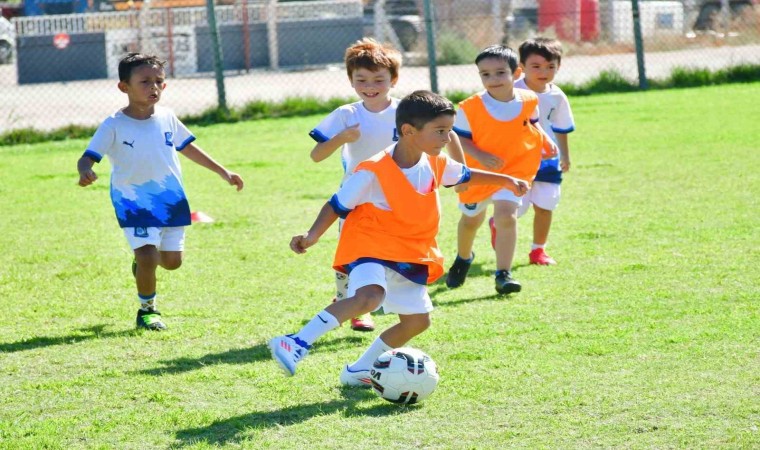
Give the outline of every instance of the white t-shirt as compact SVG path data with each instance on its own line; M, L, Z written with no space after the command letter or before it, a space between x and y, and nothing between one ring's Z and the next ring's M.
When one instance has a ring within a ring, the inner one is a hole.
M190 225L190 210L183 186L181 171L177 152L196 139L170 109L156 106L154 113L150 118L143 120L134 119L126 115L120 110L108 117L97 129L84 154L97 162L107 155L112 167L110 186L111 198L120 227L169 227Z
M486 90L479 94L488 113L495 119L501 121L510 121L516 118L522 110L524 100L520 90L515 90L515 98L507 102L501 101L494 99ZM454 131L459 135L470 138L472 137L472 129L464 111L461 107L457 112L454 127ZM539 110L538 106L531 117L531 122L535 123L539 121Z
M391 98L391 104L381 112L372 112L366 109L361 101L341 106L328 115L319 125L310 132L310 136L316 141L321 143L329 140L348 127L358 124L361 135L357 141L345 144L341 152L344 175L343 180L347 179L359 163L370 158L398 140L395 120L399 99Z
M550 137L556 143L555 133L569 133L574 131L574 118L567 97L561 89L551 82L545 92L535 92L538 98L540 111L539 122L543 128ZM522 77L514 83L516 88L529 89Z
M378 208L387 211L391 210L380 184L375 174L368 170L361 170L350 175L337 192L333 198L337 201L342 212L349 212L364 203L371 203ZM419 162L410 168L401 168L402 172L418 193L425 194L433 191L434 174L433 169L430 165L427 155L423 154ZM446 156L446 163L440 183L443 186L453 186L469 180L469 170L462 164ZM395 148L395 144L384 150L392 155Z

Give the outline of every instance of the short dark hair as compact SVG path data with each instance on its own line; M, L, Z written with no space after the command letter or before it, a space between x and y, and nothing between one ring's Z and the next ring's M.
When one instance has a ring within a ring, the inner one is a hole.
M119 81L128 82L132 73L135 68L145 65L154 66L163 69L166 62L159 59L158 56L139 53L128 53L119 63L118 69L119 77Z
M444 97L429 91L423 90L417 90L406 96L399 102L396 113L396 128L400 131L403 124L408 123L418 130L423 128L429 122L442 115L457 115L453 103Z
M489 59L493 58L501 60L507 63L513 73L517 70L519 64L516 52L511 48L501 45L492 45L482 50L477 56L475 60L476 65L481 61L485 59Z
M549 38L537 37L538 38L529 39L522 43L519 48L520 62L524 64L529 57L534 54L540 55L548 61L556 61L559 65L563 52L562 45L558 40Z

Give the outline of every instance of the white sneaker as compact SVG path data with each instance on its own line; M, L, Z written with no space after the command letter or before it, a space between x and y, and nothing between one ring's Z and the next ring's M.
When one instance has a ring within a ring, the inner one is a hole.
M295 374L297 364L307 355L309 348L299 345L291 335L285 335L276 337L270 340L268 344L273 358L285 372L289 377Z
M347 364L342 370L340 374L340 383L344 385L350 386L369 387L371 386L370 372L368 369L364 370L351 370Z

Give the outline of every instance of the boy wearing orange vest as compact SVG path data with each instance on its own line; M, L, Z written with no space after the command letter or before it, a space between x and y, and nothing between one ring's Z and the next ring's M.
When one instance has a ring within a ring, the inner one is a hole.
M357 169L324 206L308 232L291 238L290 247L296 253L305 253L340 216L345 218L333 264L335 269L349 274L348 299L331 304L319 313L297 333L276 337L268 342L273 357L287 375L294 375L298 364L306 355L316 339L353 317L383 308L384 312L398 314L399 322L382 333L361 356L358 360L342 369L340 380L342 384L353 386L369 386L369 371L376 358L385 351L402 346L429 327L432 304L425 286L443 275L443 257L436 243L440 215L439 186L494 184L511 190L517 195L523 195L529 187L528 183L510 176L469 169L440 152L451 140L451 132L456 114L452 103L440 96L427 91L416 91L401 100L397 108L396 123L400 138L398 142L358 165Z
M494 45L483 50L475 59L485 91L470 97L461 102L454 129L459 136L466 155L467 165L471 168L482 168L532 182L537 172L543 156L551 157L557 154L557 149L538 124L539 119L537 96L530 90L514 89L514 82L521 72L516 54L512 49L499 45ZM494 225L496 232L494 247L496 252L497 268L495 275L495 289L502 295L521 291L520 283L512 278L511 269L517 238L517 212L522 200L511 191L497 186L479 186L459 192L459 207L462 213L458 228L458 255L450 269L446 281L447 287L456 288L463 284L474 257L472 250L475 235L484 220L489 203L494 203Z

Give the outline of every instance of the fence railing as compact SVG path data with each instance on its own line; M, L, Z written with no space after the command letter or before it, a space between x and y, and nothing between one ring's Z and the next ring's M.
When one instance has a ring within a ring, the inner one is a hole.
M228 0L215 7L227 104L234 108L256 100L278 101L291 97L353 97L342 63L345 48L363 36L378 36L403 50L404 63L394 95L401 96L416 89L430 88L434 80L442 93L482 89L472 60L480 49L495 42L517 47L525 38L541 34L560 38L566 52L556 81L560 84L579 84L611 70L635 82L638 75L631 0L571 0L538 2L515 0L325 0L318 1ZM154 5L135 10L14 18L15 39L12 58L4 65L0 59L0 133L16 128L31 127L46 130L72 124L95 125L126 102L115 86L117 62L128 51L152 52L167 60L168 87L161 101L181 114L195 114L218 105L211 36L205 7L158 7ZM722 1L728 8L715 8L715 1L638 1L644 63L648 78L664 78L676 67L718 69L739 64L760 64L760 7L750 0ZM436 49L427 49L428 28L436 40ZM430 7L431 21L425 21L424 6ZM437 69L431 74L431 62Z

